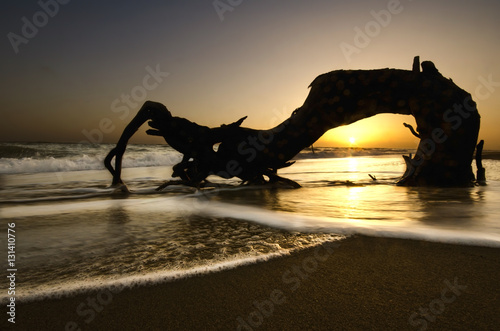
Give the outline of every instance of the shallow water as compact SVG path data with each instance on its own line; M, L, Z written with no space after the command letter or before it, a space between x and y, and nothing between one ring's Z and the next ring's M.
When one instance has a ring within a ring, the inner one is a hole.
M36 146L17 158L0 158L1 179L0 200L1 233L7 233L7 223L16 223L16 266L19 270L17 298L38 298L50 295L59 295L84 288L106 286L114 282L135 283L159 281L251 263L328 241L342 239L344 235L363 234L500 247L500 161L485 160L489 185L455 189L408 188L395 186L395 182L404 171L404 160L392 150L357 150L357 157L331 158L332 155L347 155L348 150L328 149L314 155L305 152L294 165L281 171L280 175L298 181L303 187L298 189L259 187L237 187L238 182L211 178L215 186L199 191L189 188L172 186L159 193L153 189L167 179L178 156L166 147L161 157L151 146L134 146L127 153L130 168L124 170L123 177L134 194L129 195L117 194L108 188L111 176L102 168L103 146L87 150L89 162L78 165L75 159L85 160L76 152L64 154L65 145L57 144L37 155L25 156L35 150L43 150L44 146ZM2 235L0 250L5 257L7 244ZM33 164L43 167L37 171Z

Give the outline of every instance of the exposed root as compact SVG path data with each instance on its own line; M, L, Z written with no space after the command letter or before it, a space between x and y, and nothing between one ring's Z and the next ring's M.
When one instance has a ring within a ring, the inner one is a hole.
M276 174L266 174L269 178L269 183L274 184L278 183L279 184L283 184L291 186L293 188L301 188L301 185L298 183L290 179L279 176Z
M169 186L176 185L182 185L197 188L197 189L201 188L205 186L204 182L193 181L185 180L170 180L165 182L155 189L155 191L160 191Z
M118 193L123 194L123 193L127 194L131 193L127 186L123 183L118 183L120 184L115 184L110 186L110 188L114 188L115 189L113 192L114 194Z

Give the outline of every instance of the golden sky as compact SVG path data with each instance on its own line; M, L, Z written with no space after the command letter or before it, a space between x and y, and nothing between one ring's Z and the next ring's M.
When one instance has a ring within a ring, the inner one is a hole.
M495 0L461 1L402 0L338 1L315 0L307 1L220 0L166 1L72 1L42 0L22 3L4 2L1 6L5 17L0 24L5 37L0 52L3 91L0 105L4 119L0 124L0 141L69 141L116 142L121 132L146 99L164 103L173 114L210 127L232 122L248 114L244 127L269 128L288 117L293 110L301 106L308 93L308 86L317 75L337 69L411 68L414 55L433 61L441 73L472 94L482 117L480 137L486 141L485 149L500 149L500 135L497 127L500 122L500 67L498 61L500 50L500 2ZM399 115L381 115L347 126L331 130L317 142L316 146L415 147L418 142L401 123L414 123L412 118ZM161 138L145 136L142 129L133 142L162 143Z

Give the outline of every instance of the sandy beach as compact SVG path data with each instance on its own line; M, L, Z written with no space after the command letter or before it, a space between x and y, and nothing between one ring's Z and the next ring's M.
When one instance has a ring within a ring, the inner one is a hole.
M166 283L129 289L113 289L81 294L74 297L18 304L15 329L24 330L232 330L358 330L362 329L393 330L494 330L500 328L500 250L493 248L434 243L421 241L356 236L345 240L326 244L265 262Z

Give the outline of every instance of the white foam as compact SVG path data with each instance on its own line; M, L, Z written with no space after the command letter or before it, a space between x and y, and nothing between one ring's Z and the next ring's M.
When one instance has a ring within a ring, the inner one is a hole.
M120 207L136 212L175 212L181 214L197 214L216 217L223 217L243 220L290 231L309 232L324 232L348 235L357 234L374 236L424 240L447 243L500 247L500 236L498 232L484 230L480 232L472 228L446 228L435 225L429 225L407 218L384 220L358 219L323 217L274 211L255 207L212 201L203 197L204 193L198 191L194 193L181 196L165 196L143 199L116 199L93 201L83 201L63 203L59 202L40 205L29 205L6 207L2 209L2 217L7 218L37 216L43 216L66 213L76 213L88 210L104 210L109 208Z
M90 210L95 211L118 207L129 208L139 211L144 210L144 211L159 210L187 211L193 206L190 202L180 197L158 197L160 198L138 199L116 199L93 201L83 201L62 203L58 202L49 204L37 205L28 205L8 207L2 208L2 217L7 218L44 216L68 213L77 213ZM112 192L116 189L109 189L108 193Z
M39 159L35 158L0 158L0 173L10 174L27 173L60 172L90 170L101 170L105 168L103 162L105 154L97 156L91 156L83 155L78 157L56 158L51 157ZM123 168L162 166L169 166L178 163L181 159L181 155L177 153L132 153L125 155L123 159Z
M107 208L115 204L140 210L148 211L175 210L184 212L209 216L239 219L290 231L334 233L346 236L357 234L381 237L422 240L445 243L482 246L500 248L500 234L492 233L483 233L470 230L449 229L421 224L410 219L404 219L387 221L343 219L294 214L290 213L266 210L259 208L226 203L209 201L200 208L193 210L193 200L198 200L191 194L191 198L181 197L162 197L136 200L126 199L104 201L82 202L66 204L63 208L58 204L58 212L81 210L90 208L95 209ZM193 276L226 270L245 265L266 261L273 258L288 255L293 250L282 250L274 253L256 256L242 255L236 256L230 260L220 260L212 264L199 266L181 270L169 270L137 275L133 275L117 279L100 279L89 281L72 282L55 286L48 285L36 289L28 293L20 293L18 298L23 301L39 300L71 296L88 291L111 290L113 294L126 288L162 283ZM46 206L42 209L38 206L26 206L21 209L5 208L2 215L10 217L18 214L28 215L54 213L54 206ZM1 297L0 301L5 301L7 297ZM321 244L325 242L320 240L317 244ZM339 235L339 239L346 238Z
M495 247L500 247L500 234L480 232L468 229L451 229L429 226L407 219L385 221L350 219L338 219L326 217L320 217L280 212L274 212L253 207L214 202L202 209L202 214L218 217L228 217L245 220L277 228L281 228L289 231L312 232L326 232L347 235L360 234L369 236L424 240L437 242Z
M67 212L72 213L84 210L96 210L119 206L125 208L131 208L135 211L172 211L217 217L239 219L290 231L332 233L346 235L358 234L371 236L423 240L436 242L494 247L500 247L500 234L492 232L479 232L468 229L455 229L441 228L435 225L427 225L411 219L402 218L398 220L385 221L352 219L340 219L266 210L260 208L206 200L200 203L199 192L188 197L160 197L144 199L120 199L50 204L34 206L10 207L2 208L2 216L7 218L23 216L48 215ZM129 276L117 279L98 279L52 285L48 284L26 293L20 292L18 299L25 301L74 295L85 291L130 288L135 286L160 283L202 274L235 268L244 265L266 261L272 258L290 254L291 250L282 250L278 252L257 256L239 255L229 260L219 260L212 264L194 267L188 269L161 271L145 274ZM3 296L0 301L7 300Z
M4 158L0 156L0 173L10 174L56 172L91 170L99 170L104 169L103 161L108 152L113 146L104 145L95 147L83 145L45 144L24 146L27 148L41 151L29 157L11 158ZM181 161L181 154L169 147L154 145L142 146L131 145L124 154L123 163L124 168L160 166L171 166ZM405 150L383 149L317 148L315 154L306 149L297 155L295 159L306 159L333 158L357 156L376 156L399 155L405 153ZM40 157L39 155L58 155L58 157ZM72 154L67 154L69 149Z
M233 259L219 262L210 265L206 265L183 270L178 270L160 271L152 273L124 277L117 279L105 280L101 279L90 281L73 282L65 284L59 284L56 288L49 286L44 287L34 290L30 293L16 292L16 299L25 302L70 296L89 291L105 291L112 288L112 293L116 293L124 289L139 286L159 284L179 279L237 268L237 267L267 261L274 258L288 255L294 250L290 249L264 255L254 256L238 256ZM0 304L8 301L8 297L0 297ZM339 239L344 239L340 236ZM322 242L317 245L324 243Z
M294 159L307 159L330 158L362 157L385 156L399 156L403 154L407 154L413 152L413 150L405 149L374 148L357 148L355 147L351 148L347 147L347 148L324 147L322 148L314 148L314 152L310 149L305 149L298 154Z
M6 202L11 203L27 203L38 202L59 201L74 200L87 199L96 197L101 196L107 196L117 190L113 188L100 189L86 188L81 188L79 189L63 189L53 190L50 192L52 195L33 198L9 199L0 199L0 203ZM44 193L48 192L41 190L40 191L34 190L30 190L30 194ZM9 197L9 190L4 190L3 195Z

